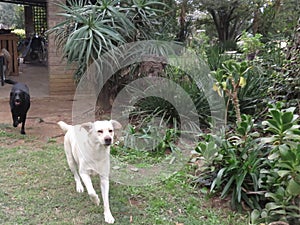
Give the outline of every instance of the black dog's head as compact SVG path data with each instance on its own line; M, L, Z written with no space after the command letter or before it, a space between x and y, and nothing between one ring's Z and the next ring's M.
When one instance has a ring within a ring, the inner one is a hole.
M16 106L21 106L23 102L24 103L26 100L26 93L21 90L15 90L15 91L10 93L11 103Z

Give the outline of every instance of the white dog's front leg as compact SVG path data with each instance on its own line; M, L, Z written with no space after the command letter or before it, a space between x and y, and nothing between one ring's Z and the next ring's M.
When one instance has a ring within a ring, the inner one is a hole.
M76 184L76 191L80 193L84 192L84 187L83 187L79 177L78 175L74 175L74 177Z
M93 187L91 179L89 175L88 174L80 173L80 175L84 184L85 184L86 188L91 200L97 205L99 205L100 201L97 194L96 193Z
M101 181L101 192L103 201L104 209L104 214L105 222L110 223L108 224L113 224L115 220L111 213L109 203L109 179L106 177L100 177Z

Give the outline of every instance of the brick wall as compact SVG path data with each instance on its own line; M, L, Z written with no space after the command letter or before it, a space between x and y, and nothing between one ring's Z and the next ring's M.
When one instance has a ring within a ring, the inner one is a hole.
M62 59L61 54L55 45L54 36L50 35L48 39L48 59L49 81L49 95L58 95L73 94L75 90L75 85L73 77L73 70L69 68L71 67L66 65L66 62ZM60 22L62 18L59 16L57 14L60 8L55 4L58 0L48 0L47 6L48 18L48 28L51 28Z

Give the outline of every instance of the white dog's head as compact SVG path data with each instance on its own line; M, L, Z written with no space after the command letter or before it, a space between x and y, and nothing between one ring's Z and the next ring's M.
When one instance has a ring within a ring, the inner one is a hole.
M82 124L82 127L86 129L89 133L89 135L96 139L101 144L106 146L110 146L113 143L114 139L114 131L117 129L121 129L122 125L118 122L114 120L105 120L103 121L98 121Z

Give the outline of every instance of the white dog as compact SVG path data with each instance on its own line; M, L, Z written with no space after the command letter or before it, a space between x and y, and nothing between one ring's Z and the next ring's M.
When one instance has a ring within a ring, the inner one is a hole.
M64 139L64 146L68 164L73 173L76 184L76 188L77 192L83 192L84 188L80 179L81 178L86 188L91 200L97 205L99 205L100 201L93 187L90 176L97 174L100 176L101 184L101 191L104 207L104 214L105 222L112 224L115 220L111 213L109 205L109 182L110 160L110 146L113 142L114 134L114 129L121 129L121 124L113 119L109 121L97 121L93 123L92 122L73 126L69 125L62 121L58 122L58 124L66 133Z

